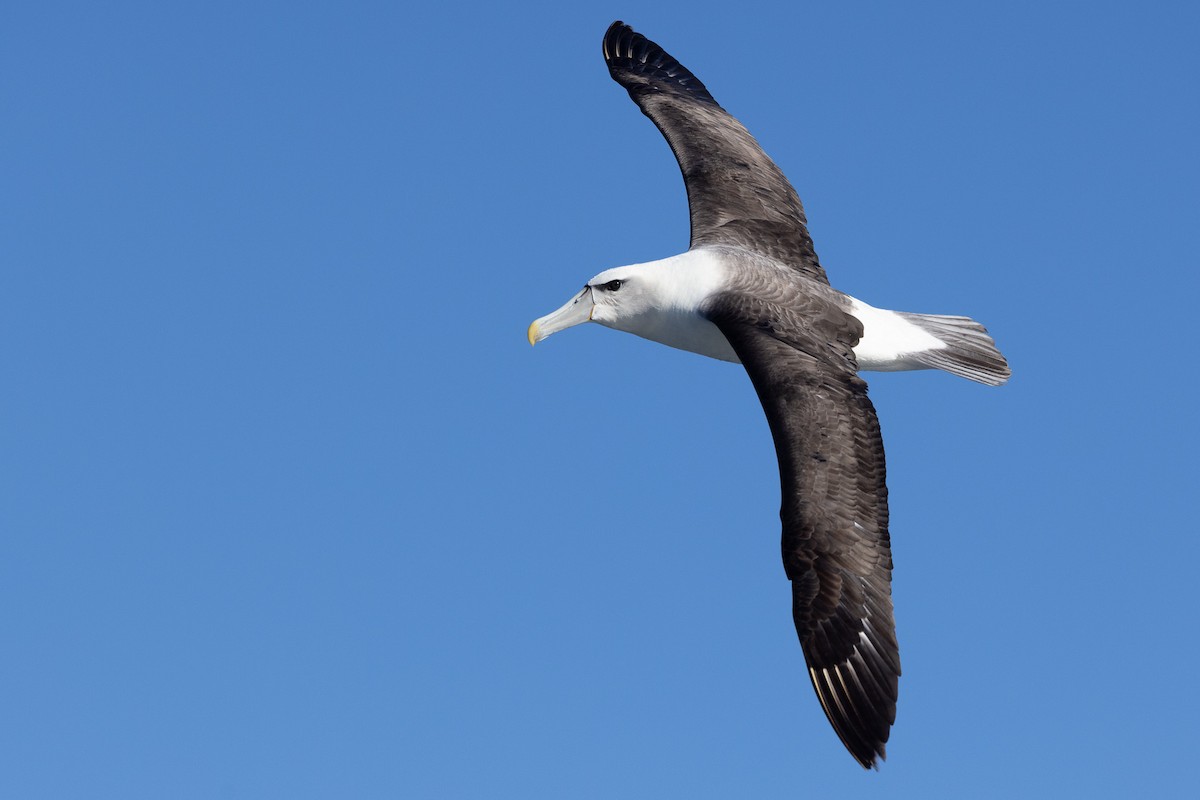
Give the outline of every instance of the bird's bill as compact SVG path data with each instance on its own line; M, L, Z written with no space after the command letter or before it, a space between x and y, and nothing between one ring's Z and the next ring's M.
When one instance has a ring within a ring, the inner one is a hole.
M527 333L529 343L533 345L553 334L579 324L590 321L595 307L590 286L585 286L582 291L557 310L532 322Z

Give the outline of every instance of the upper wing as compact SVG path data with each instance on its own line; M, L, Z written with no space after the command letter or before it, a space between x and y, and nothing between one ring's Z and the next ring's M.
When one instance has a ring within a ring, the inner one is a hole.
M608 30L603 41L603 53L613 78L628 90L631 97L665 136L679 163L685 182L691 215L691 247L719 244L741 246L782 262L821 282L828 282L809 235L802 205L793 187L741 123L723 110L695 76L657 45L618 20Z
M864 382L857 376L851 348L862 333L853 320L830 306L782 310L777 305L742 295L728 295L716 298L708 315L730 342L750 376L765 411L777 450L782 490L783 560L793 591L793 615L811 679L825 713L846 747L865 768L883 756L896 710L900 669L890 590L891 566L884 454L878 421Z

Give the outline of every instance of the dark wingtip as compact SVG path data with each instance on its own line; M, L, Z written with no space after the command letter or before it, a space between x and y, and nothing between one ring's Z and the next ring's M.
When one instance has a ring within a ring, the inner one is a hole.
M660 86L674 88L698 100L718 105L703 83L658 45L633 29L619 19L609 26L602 41L602 51L613 77L632 92L634 88L621 78L620 73L631 73L649 78Z
M606 32L602 42L602 49L606 62L610 62L618 51L618 42L622 36L631 37L635 33L632 28L620 20L616 20L609 27Z
M809 666L809 676L823 710L843 745L853 758L865 769L878 770L882 761L886 760L886 745L895 716L894 700L885 704L884 709L872 708L868 697L864 695L860 680L870 680L865 676L861 679L849 671L854 687L838 685L843 676L835 672L836 680L831 678L828 670L822 670L820 677L815 668Z
M817 625L811 617L816 580L793 580L793 611L810 679L823 711L842 743L859 764L866 769L877 769L886 756L886 746L896 717L900 663L891 622L890 599L885 593L881 599L863 598L863 615L857 620L844 613L826 617ZM886 604L886 612L878 606Z

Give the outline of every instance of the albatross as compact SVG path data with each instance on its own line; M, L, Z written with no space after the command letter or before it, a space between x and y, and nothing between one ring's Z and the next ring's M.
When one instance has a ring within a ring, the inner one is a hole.
M690 209L690 249L675 257L603 270L559 309L532 322L527 333L531 345L574 325L592 322L690 352L743 365L762 404L776 449L781 483L782 557L792 591L793 618L810 678L823 711L845 747L864 768L878 767L895 720L900 663L891 596L891 558L883 444L876 413L859 372L938 369L991 386L1007 381L1011 369L982 325L970 318L891 311L875 307L832 288L814 250L803 208L794 188L742 124L722 108L699 79L655 43L618 20L605 33L601 49L611 75L666 138L682 171Z

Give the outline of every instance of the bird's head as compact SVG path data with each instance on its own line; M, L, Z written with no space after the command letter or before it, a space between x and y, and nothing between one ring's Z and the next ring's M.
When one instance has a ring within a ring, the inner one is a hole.
M657 307L653 276L648 270L640 269L644 264L614 268L600 273L587 282L581 291L559 309L534 321L528 328L528 339L532 345L562 330L586 322L595 322L607 327L633 332L639 319L654 312Z

